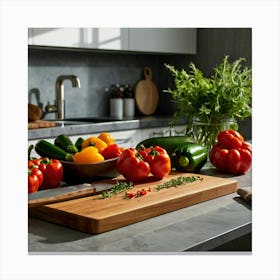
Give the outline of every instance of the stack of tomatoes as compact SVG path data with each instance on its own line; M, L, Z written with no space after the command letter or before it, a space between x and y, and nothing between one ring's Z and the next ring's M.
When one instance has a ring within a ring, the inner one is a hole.
M251 168L252 160L252 150L250 144L245 142L243 137L238 131L232 130L224 130L218 134L217 139L218 141L216 145L211 149L210 154L210 162L218 169L224 172L236 175L240 175L245 173Z
M63 167L60 161L56 159L42 158L38 159L34 159L28 160L28 193L36 192L39 190L51 188L55 188L60 186L63 176Z
M135 182L143 180L148 177L151 172L155 178L161 179L170 173L171 169L171 161L169 155L164 148L157 146L153 146L155 147L144 148L139 151L133 148L128 148L123 151L119 158L117 162L117 171L121 174L129 181Z

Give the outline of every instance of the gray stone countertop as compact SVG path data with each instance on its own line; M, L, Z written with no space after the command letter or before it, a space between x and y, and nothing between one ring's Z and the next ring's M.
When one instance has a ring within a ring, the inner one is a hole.
M186 251L207 251L252 232L252 213L251 206L245 202L237 193L227 195L149 219L114 230L96 235L87 234L58 225L33 218L29 218L28 231L28 249L30 254L40 254L57 252L77 254L85 253L90 254L146 254L144 253L155 254L159 253L176 254ZM238 187L242 187L250 190L252 185L251 171L241 176L233 177L219 173L208 163L200 172L209 175L235 178L238 182Z
M55 127L46 128L30 129L28 131L28 139L32 140L44 138L50 138L55 137L61 134L65 134L70 136L73 135L97 133L104 131L117 131L148 128L157 127L168 127L172 118L167 116L142 116L144 117L126 118L119 120L110 120L110 118L105 118L101 121L97 119L93 119L89 122L90 118L86 121L80 120L82 121L73 121L69 120L57 122Z

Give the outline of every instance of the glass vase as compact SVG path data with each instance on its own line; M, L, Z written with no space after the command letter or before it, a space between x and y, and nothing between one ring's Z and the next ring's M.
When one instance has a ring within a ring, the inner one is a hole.
M205 146L209 150L214 146L217 140L217 136L220 131L231 129L238 130L238 125L236 121L236 120L230 118L222 119L216 119L215 121L211 122L205 122L200 119L200 118L197 117L193 118L193 119L190 133L196 142L201 144Z

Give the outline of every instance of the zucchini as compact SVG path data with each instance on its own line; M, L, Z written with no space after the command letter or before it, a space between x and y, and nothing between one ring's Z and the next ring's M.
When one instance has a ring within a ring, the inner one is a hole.
M76 147L79 152L82 150L82 143L84 142L84 138L80 137L76 140L75 145Z
M74 154L79 151L78 150L76 146L75 146L71 140L67 135L61 134L55 138L54 144L62 149L68 153Z
M151 146L159 146L165 149L170 156L174 153L175 150L183 146L188 143L193 143L194 141L191 137L187 136L164 136L160 137L155 137L146 139L137 144L136 149L139 150L143 147L147 148Z
M70 153L68 153L59 147L45 140L40 140L36 143L35 147L35 151L42 157L46 157L54 159L69 161L73 161L73 155Z

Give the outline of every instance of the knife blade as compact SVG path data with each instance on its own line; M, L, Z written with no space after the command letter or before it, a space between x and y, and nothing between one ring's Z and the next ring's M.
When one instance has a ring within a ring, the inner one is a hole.
M28 207L32 207L46 204L64 201L73 199L92 195L96 195L103 192L103 191L108 190L114 187L114 184L104 183L85 183L83 184L75 185L55 188L53 189L42 190L37 192L32 193L28 195Z

